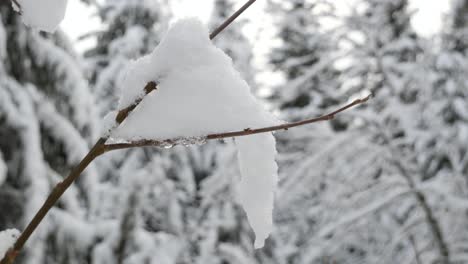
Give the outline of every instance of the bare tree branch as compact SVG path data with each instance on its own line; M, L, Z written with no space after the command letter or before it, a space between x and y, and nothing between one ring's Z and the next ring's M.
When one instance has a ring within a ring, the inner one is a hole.
M245 136L282 130L287 130L296 127L314 123L322 121L326 121L334 119L336 115L345 111L348 109L366 102L370 99L371 95L367 96L367 97L355 100L345 106L325 115L319 117L313 118L291 123L282 124L282 125L253 129L248 128L240 131L212 134L194 139L200 141ZM189 142L193 139L187 138L187 141L182 138L175 138L177 139L154 140L141 140L127 143L109 144L105 144L105 152L114 150L148 146L153 146L160 147L176 145L180 142Z
M88 166L91 162L105 152L107 138L104 137L99 139L89 152L64 180L56 185L42 206L19 237L12 248L6 254L0 262L0 264L13 264L17 256L22 249L29 238L39 225L50 210L60 198L63 194ZM255 1L250 0L214 31L210 36L211 40L221 32L241 14ZM128 116L139 104L144 99L141 98L127 108L120 110L116 118L117 123L121 124ZM157 89L155 82L150 82L144 87L145 95ZM11 0L16 3L16 0Z
M221 32L226 28L246 10L255 2L257 1L255 0L249 0L248 2L244 4L241 8L232 15L223 23L210 34L210 39L213 39Z
M12 0L13 4L17 6L20 10L20 13L22 13L21 10L21 6L17 0Z

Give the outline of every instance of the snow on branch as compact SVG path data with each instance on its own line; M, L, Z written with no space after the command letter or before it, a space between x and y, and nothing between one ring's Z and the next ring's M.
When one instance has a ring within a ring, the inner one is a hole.
M256 0L250 0L209 36L207 29L199 21L192 19L181 20L173 25L159 45L152 53L132 63L121 86L122 92L118 107L121 111L110 115L115 121L89 152L63 181L57 184L43 205L20 236L9 253L19 252L34 231L57 201L94 159L111 150L145 146L170 146L174 144L184 144L203 143L207 140L246 136L250 136L236 139L240 170L242 174L240 200L256 236L255 248L262 247L272 230L272 220L273 200L277 182L276 145L272 132L332 119L338 114L352 107L366 102L370 97L359 99L335 111L323 116L292 123L283 124L261 106L250 92L250 88L233 66L232 61L226 54L214 46L210 40L225 28ZM24 18L32 18L26 15L28 7L38 5L36 0L18 0ZM59 0L62 4L52 10L54 19L61 16L59 11L65 12L66 0ZM36 22L48 22L40 26L52 29L57 21L43 21L40 16ZM12 260L3 259L0 263L12 263L16 255L12 255ZM112 140L125 143L111 144ZM46 0L52 2L58 0Z
M27 225L25 229L18 238L11 249L9 249L6 255L0 262L2 264L9 264L13 263L17 255L44 218L65 192L82 173L96 158L105 153L106 142L110 134L106 132L104 136L98 139L97 141L88 153L70 173L64 180L56 185L46 200L30 222ZM141 98L136 98L136 101L119 112L116 116L116 123L121 124L142 100L142 96ZM225 28L233 21L255 1L248 1L241 9L230 17L227 23L223 23L221 27ZM143 96L147 95L156 88L156 83L152 83L153 89L145 89ZM211 34L211 38L214 38L223 29L221 29L215 34ZM14 5L18 12L19 5ZM152 84L151 80L148 84ZM111 123L109 127L113 127Z
M68 0L12 0L12 5L15 11L19 12L21 14L24 24L38 30L49 32L51 33L55 31L60 23L64 18L66 10Z
M110 140L131 141L136 139L153 140L172 138L198 138L208 134L248 127L261 127L278 125L279 121L262 107L251 93L248 85L234 68L232 61L224 52L214 46L209 37L208 29L197 19L183 19L173 24L160 43L152 53L133 62L126 74L122 84L122 95L119 102L119 108L125 109L134 105L137 100L138 105L119 126L115 127L109 134ZM256 236L255 247L261 247L272 230L272 209L277 180L276 147L275 139L271 133L260 134L248 139L235 139L239 154L239 163L242 173L240 199ZM141 90L145 85L151 89L150 93ZM153 82L158 84L157 88L153 85L147 85Z
M148 95L148 94L157 89L157 85L155 81L149 81L144 87L144 88L141 92L140 97L135 99L133 103L125 107L118 112L116 119L117 124L121 124L128 116L141 102L144 96ZM233 14L229 17L208 36L212 40L214 39L225 29L233 22L244 12L254 3L257 1L255 0L249 0L242 6Z
M245 210L250 223L256 235L255 248L262 247L272 230L272 215L274 195L277 183L276 144L272 132L324 120L330 120L337 114L355 105L363 103L370 97L359 99L344 107L325 116L288 124L282 124L262 107L251 93L251 89L234 68L232 61L224 52L214 46L210 39L207 28L197 19L183 19L173 24L160 43L153 52L133 62L128 68L121 86L122 94L119 101L120 112L116 115L116 124L110 126L112 131L106 132L107 141L124 143L106 145L104 151L122 148L139 147L147 145L169 147L179 144L203 144L206 140L245 136L251 137L235 138L242 177L240 184L240 202Z
M15 229L8 229L10 230L1 231L0 234L0 258L6 257L5 256L6 254L9 249L11 248L18 237L19 235L19 231Z
M369 95L363 98L357 99L346 105L330 113L317 117L279 125L252 129L250 128L246 128L241 130L229 132L214 134L198 137L194 137L176 138L160 140L139 140L122 143L114 143L106 144L105 151L110 151L122 149L127 149L131 148L152 146L157 147L165 147L179 145L185 145L202 144L208 140L222 139L245 136L248 136L256 134L271 132L286 130L297 127L319 122L332 120L337 115L351 108L365 103L370 99L372 95Z

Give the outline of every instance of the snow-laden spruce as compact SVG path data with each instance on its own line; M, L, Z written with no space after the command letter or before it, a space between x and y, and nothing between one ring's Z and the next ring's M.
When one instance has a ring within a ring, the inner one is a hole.
M226 54L212 44L209 38L208 30L197 19L186 19L175 23L170 29L156 49L150 54L134 62L130 66L122 83L122 94L119 104L120 109L127 107L144 95L143 88L149 81L155 81L158 85L157 90L147 95L134 112L116 129L112 132L111 137L120 140L152 139L156 140L201 137L210 134L275 125L279 122L259 104L251 93L250 88L233 66L232 61ZM277 181L277 166L275 160L275 140L271 132L250 137L236 139L239 155L239 161L242 173L240 200L256 235L255 247L262 247L272 228L272 213L274 193Z
M0 234L0 261L4 257L7 252L14 244L17 238L19 237L20 233L18 230L14 229L7 229L9 230L1 231Z
M12 2L13 8L17 11L21 13L22 19L26 25L38 30L49 32L54 32L57 28L60 23L64 18L66 10L68 0L15 0L19 5L18 7L14 0Z

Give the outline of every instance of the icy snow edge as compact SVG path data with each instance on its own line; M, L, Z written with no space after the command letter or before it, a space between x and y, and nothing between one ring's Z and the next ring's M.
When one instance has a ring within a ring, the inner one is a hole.
M13 246L20 234L19 230L13 229L7 229L9 230L1 231L0 234L0 259L4 259L3 258L9 249Z

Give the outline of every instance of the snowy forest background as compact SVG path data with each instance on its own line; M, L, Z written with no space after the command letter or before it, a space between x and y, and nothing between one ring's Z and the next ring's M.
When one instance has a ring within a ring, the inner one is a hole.
M188 147L179 146L169 149L145 148L113 152L96 160L51 211L27 245L25 253L19 256L18 263L127 263L220 263L468 263L468 0L453 0L440 32L431 40L418 35L410 23L413 13L406 0L356 0L348 14L338 14L333 0L268 1L267 11L274 22L275 39L273 49L265 51L267 68L258 68L253 61L258 55L242 29L249 21L237 21L215 40L215 44L232 57L235 65L265 104L284 120L292 121L316 116L337 108L353 98L371 92L375 96L369 103L342 114L332 121L276 133L280 179L274 210L274 232L261 250L253 250L253 234L243 211L236 201L236 183L239 176L235 149L229 140ZM106 0L97 7L104 29L90 32L84 38L96 38L97 42L81 54L62 30L52 34L39 33L24 26L8 1L0 1L0 230L24 227L51 190L88 151L101 132L103 117L117 106L119 92L116 87L128 62L154 49L173 16L168 0ZM239 1L216 0L208 25L212 29L233 12ZM259 84L257 77L267 70L278 81ZM95 6L94 1L82 1Z

